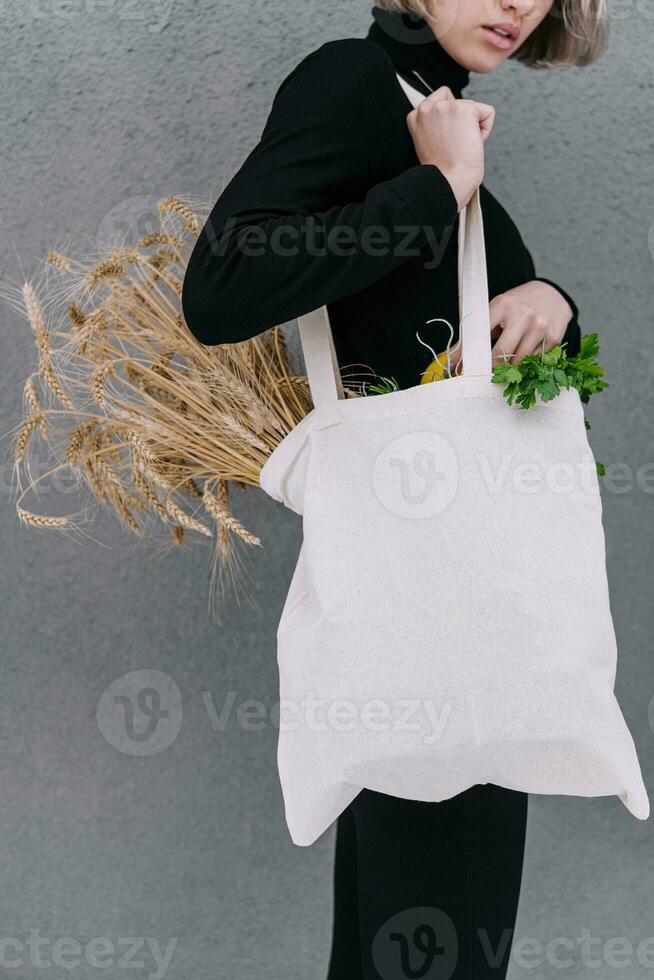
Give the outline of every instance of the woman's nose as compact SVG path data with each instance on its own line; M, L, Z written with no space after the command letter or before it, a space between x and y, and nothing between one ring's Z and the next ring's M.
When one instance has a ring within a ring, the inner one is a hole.
M546 0L500 0L503 10L514 9L520 18L526 16L533 12L535 8L543 4Z

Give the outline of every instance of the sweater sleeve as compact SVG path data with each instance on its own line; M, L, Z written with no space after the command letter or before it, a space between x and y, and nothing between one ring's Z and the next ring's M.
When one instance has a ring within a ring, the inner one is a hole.
M411 244L420 246L445 233L457 218L458 204L449 182L435 165L408 166L395 141L385 141L390 118L409 111L386 52L363 38L326 43L302 61L280 85L260 141L218 199L190 257L183 285L182 302L187 327L200 342L210 345L240 341L369 286L406 260L409 252L401 247L411 233Z

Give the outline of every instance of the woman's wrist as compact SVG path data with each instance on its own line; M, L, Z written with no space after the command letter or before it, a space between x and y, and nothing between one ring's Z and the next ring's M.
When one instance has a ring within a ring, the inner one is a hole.
M475 186L471 186L471 174L469 169L458 165L441 171L450 185L457 202L457 206L459 213L466 204L467 204L474 192Z

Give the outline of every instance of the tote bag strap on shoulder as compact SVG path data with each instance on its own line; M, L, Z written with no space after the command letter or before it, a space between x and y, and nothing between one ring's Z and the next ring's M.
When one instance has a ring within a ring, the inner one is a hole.
M478 188L468 203L459 213L458 252L458 286L460 323L459 327L463 359L463 372L465 376L478 376L490 378L492 364L488 290L484 236ZM323 307L298 318L300 336L313 403L317 406L343 398L343 388L334 347L331 327L327 307ZM415 108L426 97L398 75L398 81ZM411 342L413 334L407 333L407 343Z

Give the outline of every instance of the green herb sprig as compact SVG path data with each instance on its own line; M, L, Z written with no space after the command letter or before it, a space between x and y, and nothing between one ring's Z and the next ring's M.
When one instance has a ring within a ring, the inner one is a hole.
M507 361L495 365L492 372L492 382L506 385L503 393L509 405L516 403L521 409L528 409L536 403L538 395L546 403L560 394L562 388L577 388L583 403L587 403L591 395L608 387L603 366L596 359L600 349L597 333L583 335L578 355L569 358L563 343L543 352L525 356L518 364L512 364Z
M375 383L370 383L366 382L363 387L363 395L374 395L387 394L399 390L399 386L397 382L394 378L388 378L384 376L377 376L379 380Z
M608 387L603 366L596 361L599 350L599 341L596 332L582 336L579 354L568 358L564 343L542 353L527 355L517 364L505 362L496 365L492 372L492 382L506 385L503 393L509 405L516 403L521 409L527 409L535 405L538 394L543 402L549 402L559 394L562 388L577 388L582 403L587 404L591 395ZM598 476L604 476L606 472L604 463L596 462ZM590 422L585 418L586 430L591 428Z

